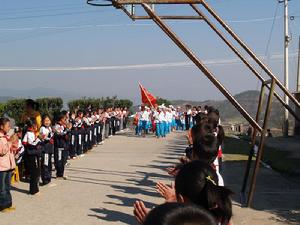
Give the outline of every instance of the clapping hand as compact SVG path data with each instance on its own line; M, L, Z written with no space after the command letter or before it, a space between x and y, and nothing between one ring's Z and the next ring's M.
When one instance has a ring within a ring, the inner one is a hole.
M147 209L142 201L136 201L134 205L134 213L135 217L140 224L143 224L144 220L147 215L149 211L149 209Z
M166 202L175 202L177 201L175 189L175 186L173 182L172 181L171 186L169 186L161 182L158 182L156 186L156 189L159 194L163 197L165 198Z

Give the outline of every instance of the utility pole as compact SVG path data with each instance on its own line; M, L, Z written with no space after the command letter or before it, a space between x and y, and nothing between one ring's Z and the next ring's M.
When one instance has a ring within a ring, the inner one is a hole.
M295 96L299 101L300 99L300 37L299 35L299 40L298 57L298 64L297 79L297 83ZM300 134L300 122L296 120L295 119L295 124L294 135L299 136ZM300 115L300 108L297 108L296 111L297 114Z
M299 93L300 91L300 35L299 37L299 41L298 56L298 64L297 79L297 83L296 92Z
M278 2L283 3L284 3L284 85L289 91L289 43L290 41L289 32L288 21L289 23L288 8L288 1L290 0L281 0ZM287 109L285 109L284 112L283 131L283 136L285 136L287 137L289 133L289 123L288 119L289 117L289 113ZM285 93L284 98L284 100L286 105L289 105L289 99L287 95Z

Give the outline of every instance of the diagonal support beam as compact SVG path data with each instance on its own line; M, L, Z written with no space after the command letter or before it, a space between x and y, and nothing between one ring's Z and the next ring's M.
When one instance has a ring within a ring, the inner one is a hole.
M224 42L241 60L250 70L262 83L266 82L271 83L272 79L266 81L260 74L248 61L241 53L225 36L209 19L195 4L191 4L191 6L199 16L203 17L202 18L208 25ZM288 105L285 102L279 94L274 91L274 95L285 108L300 122L300 118L292 108ZM270 86L266 85L266 86L270 91Z
M195 54L187 47L171 29L164 22L159 16L157 16L150 6L144 3L143 2L142 6L155 23L167 34L170 38L186 55L206 76L222 93L234 106L244 117L254 129L256 129L260 132L262 132L262 128L260 126L249 114L235 99L224 86L220 83L203 63L203 62L199 60Z
M275 82L278 86L292 101L299 109L300 107L300 103L285 87L271 71L255 54L238 36L229 26L229 25L225 23L217 13L207 4L205 0L202 0L202 4L205 8L219 23L241 46L262 69L268 74L271 79L274 79Z

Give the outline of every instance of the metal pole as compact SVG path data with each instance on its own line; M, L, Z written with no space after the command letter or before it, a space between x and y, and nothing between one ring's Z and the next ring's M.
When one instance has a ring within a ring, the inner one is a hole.
M158 17L155 13L148 5L143 3L142 5L145 10L148 14L153 20L173 41L194 63L206 76L222 93L235 107L253 127L261 132L263 130L249 114L235 99L228 91L214 76L208 69L196 56L179 38L163 21L162 19Z
M257 130L254 128L253 127L252 142L250 152L249 152L247 164L243 181L241 192L243 202L245 202L245 194L246 190L251 167L252 160L254 153L254 148L256 144L256 140ZM256 122L259 123L261 111L263 107L263 105L265 94L265 87L266 87L264 83L262 83L261 88L259 99L259 101L256 116Z
M195 4L191 4L191 6L202 19L209 25L212 30L216 32L216 33L227 45L241 60L254 74L261 82L265 82L266 81L259 73L247 60L241 53L222 33L209 19ZM281 96L274 91L274 96L278 99L280 103L282 103L285 108L287 108L290 113L300 122L300 119L292 108L285 104L285 103ZM267 85L266 87L269 89L271 88Z
M263 154L265 137L267 132L269 119L271 110L272 99L274 92L275 85L275 81L273 78L272 81L268 98L266 110L264 118L263 129L261 133L260 143L259 146L258 150L255 164L254 171L252 175L251 183L248 197L247 206L250 207L252 203L253 198L256 185L256 182L261 160Z
M297 83L296 92L300 92L300 35L299 37L299 41L298 56L298 64L297 79Z
M289 44L289 37L288 20L289 22L288 13L288 0L284 0L284 45L284 85L287 90L289 89ZM289 120L288 122L289 117L289 113L287 109L285 109L284 112L283 131L283 135L287 137L289 133ZM285 92L284 96L284 100L286 105L289 105L289 99Z
M265 64L257 57L254 53L238 36L229 26L229 25L224 22L211 7L207 4L205 0L202 0L202 4L206 9L219 23L244 49L253 59L270 77L270 78L274 79L276 83L283 92L293 101L296 106L300 108L300 103L285 87L277 78Z

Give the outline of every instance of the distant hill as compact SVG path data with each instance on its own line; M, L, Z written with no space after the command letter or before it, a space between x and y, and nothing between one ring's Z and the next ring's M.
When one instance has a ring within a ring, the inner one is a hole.
M15 97L7 96L0 96L0 103L3 103L14 98Z
M203 107L206 105L213 106L219 110L221 114L222 122L245 122L242 116L228 100L224 100L216 101L212 100L202 101L196 102L198 101L173 100L172 103L174 105L185 106L183 105L189 104L195 106L199 105ZM239 103L248 111L253 118L255 118L259 97L259 92L254 90L249 90L251 91L246 91L238 94L234 96ZM270 127L275 128L281 128L281 124L283 119L283 106L279 103L277 99L273 98L272 108L271 112ZM263 118L264 114L263 112L260 117ZM266 102L267 97L266 95L265 102Z

